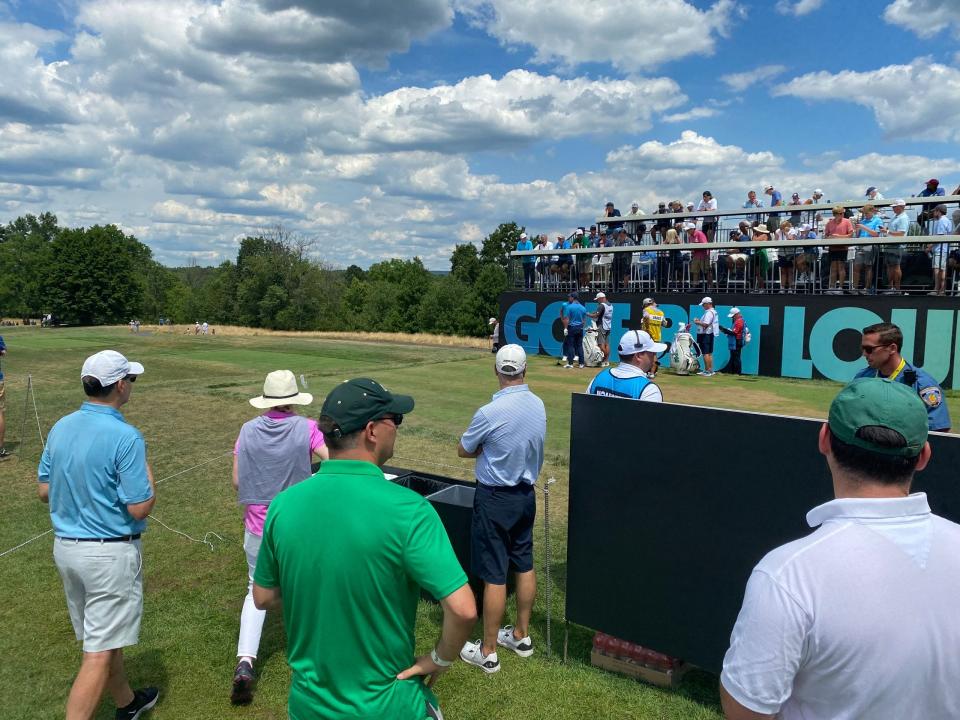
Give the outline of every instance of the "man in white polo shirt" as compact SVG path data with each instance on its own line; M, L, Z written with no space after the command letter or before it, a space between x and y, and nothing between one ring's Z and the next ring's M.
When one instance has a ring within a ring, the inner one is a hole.
M811 510L806 519L816 532L771 551L753 570L723 665L720 696L727 720L749 720L778 717L787 720L894 720L960 718L960 613L956 612L960 588L960 526L931 513L924 493L909 494L912 477L930 461L925 404L908 387L886 379L865 378L852 381L835 397L819 437L819 447L831 472L836 499Z
M713 352L715 339L719 332L719 322L712 298L708 296L703 298L699 304L705 309L702 316L693 320L697 328L697 341L704 358L704 370L697 374L707 377L715 375L713 368Z

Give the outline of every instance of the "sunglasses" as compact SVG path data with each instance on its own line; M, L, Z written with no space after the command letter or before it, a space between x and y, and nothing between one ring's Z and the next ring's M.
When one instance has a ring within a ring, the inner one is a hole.
M136 375L128 375L123 378L126 382L130 382L131 383L135 382L138 376Z
M395 427L399 427L402 423L403 419L402 413L397 415L391 415L378 418L373 422L384 421L389 421L393 423Z
M886 347L890 344L871 345L861 345L861 349L864 354L869 355L879 348Z

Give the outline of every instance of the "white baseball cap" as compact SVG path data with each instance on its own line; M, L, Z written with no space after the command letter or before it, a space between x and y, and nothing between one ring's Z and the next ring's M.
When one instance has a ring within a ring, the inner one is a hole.
M488 325L491 325L496 324L497 321L496 318L492 317L488 319Z
M646 297L648 298L644 298L642 302L642 306L645 307L652 304L655 304L655 300L650 297Z
M582 236L584 233L583 229L581 228L577 228L574 234L580 236Z
M602 298L606 298L606 297L605 293L601 291L602 292L599 292L595 295L594 300L597 300Z
M818 188L813 191L813 194L818 195L823 195L823 191L820 189Z
M713 304L713 301L711 297L707 296L700 301L699 305L703 306L705 304Z
M139 375L145 372L142 364L129 361L119 352L111 350L106 350L97 353L87 358L84 363L81 372L81 377L92 377L97 379L103 388L109 386L129 375Z
M741 313L740 309L736 307L733 307L729 312L727 317L732 318Z
M899 206L901 207L905 207L906 205L905 200L901 198L898 198L893 201L892 206L895 207Z
M509 344L500 348L497 353L495 363L497 372L503 375L513 376L521 374L526 369L526 354L523 348L516 344Z
M521 240L527 238L527 234L524 232L519 235Z
M633 355L640 352L648 352L661 353L667 349L667 344L654 342L650 335L646 332L641 330L628 330L621 338L618 347L618 352L620 356L629 355Z

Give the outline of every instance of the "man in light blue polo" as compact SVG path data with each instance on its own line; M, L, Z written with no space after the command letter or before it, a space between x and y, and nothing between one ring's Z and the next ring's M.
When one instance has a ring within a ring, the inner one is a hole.
M577 291L568 294L568 303L562 307L562 320L564 327L564 346L563 357L567 359L564 367L568 369L573 367L573 362L577 361L579 369L584 368L583 336L586 313L586 309L580 302Z
M524 288L531 291L534 288L535 276L535 270L537 257L532 255L522 257L522 264L524 276ZM516 251L525 251L534 250L533 245L525 232L521 234L516 247Z
M138 643L143 601L140 537L155 501L154 482L146 460L146 445L140 432L125 421L119 409L129 401L133 384L145 368L109 349L86 359L80 376L87 399L79 410L60 419L51 430L38 468L38 495L49 506L54 533L54 560L63 582L68 610L77 639L83 643L83 660L67 700L66 720L89 720L97 711L103 691L108 689L117 706L116 720L134 720L157 703L158 688L131 689L124 670L123 648Z
M546 421L544 404L526 385L526 354L519 345L511 344L500 349L496 357L495 370L500 388L489 403L478 409L460 440L458 456L476 459L476 487L471 535L471 573L484 581L483 606L483 637L474 642L467 642L460 654L460 658L489 674L500 670L497 645L513 650L520 657L530 657L534 651L529 632L529 623L536 592L536 579L533 567L533 528L536 512L535 483L543 464ZM500 626L505 611L507 574L515 571L517 614L516 625Z

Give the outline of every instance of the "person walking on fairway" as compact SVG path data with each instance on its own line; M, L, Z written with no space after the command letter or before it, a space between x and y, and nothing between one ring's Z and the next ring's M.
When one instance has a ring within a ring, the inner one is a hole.
M65 720L90 720L95 715L105 688L116 703L116 720L135 720L156 704L160 692L154 687L132 690L126 676L122 649L138 643L143 607L143 562L140 539L155 501L154 481L146 459L146 446L140 431L126 422L119 409L130 400L134 381L145 371L141 363L131 362L119 353L108 349L85 359L80 378L87 399L79 410L60 419L50 431L38 468L38 495L48 505L55 536L53 556L64 587L69 615L78 641L82 641L83 659L67 700Z
M247 704L252 701L254 677L253 664L257 656L266 612L255 607L252 591L254 573L269 505L281 491L309 477L313 460L326 460L330 456L316 421L296 414L293 409L298 405L308 405L313 402L313 395L299 391L294 373L289 370L279 370L267 374L262 395L248 400L251 405L265 412L242 426L234 448L233 485L238 494L238 502L244 506L244 546L248 567L248 588L241 614L236 666L233 678L231 700L232 704Z
M331 456L314 476L283 491L270 503L254 576L253 599L260 610L282 607L288 643L287 659L293 673L287 711L294 720L364 719L369 720L419 720L442 717L431 685L448 669L477 618L474 597L436 511L424 497L386 479L380 467L391 458L403 416L414 409L413 397L393 394L373 379L359 378L339 383L324 400L319 423ZM431 652L415 658L415 625L421 586L439 601L443 614L442 632Z
M458 446L458 456L475 459L476 485L471 533L471 564L473 574L483 580L483 636L464 645L459 657L487 673L497 672L500 668L496 646L505 647L526 658L535 652L529 633L529 623L536 592L536 579L533 567L533 529L536 512L535 483L543 465L546 422L544 404L526 385L526 354L520 345L511 344L499 349L494 369L500 388L490 402L476 411ZM517 612L516 625L500 626L505 611L507 574L515 571Z

